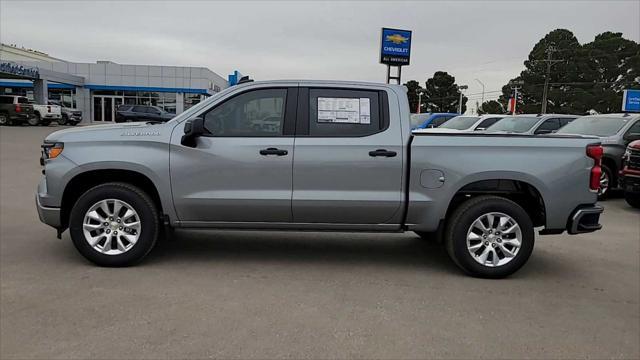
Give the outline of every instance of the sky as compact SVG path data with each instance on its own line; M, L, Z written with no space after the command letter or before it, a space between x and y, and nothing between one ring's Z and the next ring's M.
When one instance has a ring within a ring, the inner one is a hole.
M46 52L52 56L75 62L113 61L117 63L192 66L204 66L225 77L235 69L258 80L279 79L331 79L382 82L386 81L386 65L379 64L380 28L385 27L413 30L411 64L402 69L402 81L417 80L422 84L437 71L446 71L455 76L457 84L467 84L470 104L481 98L482 87L477 80L485 84L485 99L496 98L502 86L522 70L524 61L535 43L552 30L562 27L571 30L581 43L591 42L596 34L606 31L622 32L626 38L640 42L640 0L622 1L377 1L330 2L326 1L85 1L24 1L0 0L0 41Z

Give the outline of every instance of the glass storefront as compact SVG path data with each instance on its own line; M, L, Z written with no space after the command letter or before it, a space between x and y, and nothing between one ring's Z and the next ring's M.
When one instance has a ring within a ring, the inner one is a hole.
M123 98L124 104L129 105L146 105L157 106L170 113L176 113L176 93L137 91L113 91L97 90L92 92L92 95L97 96L114 96ZM186 93L184 96L184 108L185 110L201 101L206 96L201 94L192 94Z
M64 107L77 108L76 93L75 89L64 89L48 88L48 96L49 100L53 100L61 103ZM34 101L34 93L32 88L8 87L0 87L0 94L24 96L28 98L30 101Z

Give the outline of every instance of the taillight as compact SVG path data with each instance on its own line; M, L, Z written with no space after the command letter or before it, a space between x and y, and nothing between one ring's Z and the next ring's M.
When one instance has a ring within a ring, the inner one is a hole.
M599 190L600 186L600 178L602 173L601 164L603 153L603 149L601 145L588 145L586 150L588 156L594 160L594 164L590 171L590 175L589 188L595 191Z
M22 109L20 105L21 104L16 104L15 107L15 112L18 113L22 111Z

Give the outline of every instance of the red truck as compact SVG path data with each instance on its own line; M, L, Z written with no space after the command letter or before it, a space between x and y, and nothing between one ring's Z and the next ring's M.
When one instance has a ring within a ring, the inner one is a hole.
M620 174L622 188L624 189L625 199L629 205L636 208L640 208L640 140L636 140L629 144L623 157L623 167Z

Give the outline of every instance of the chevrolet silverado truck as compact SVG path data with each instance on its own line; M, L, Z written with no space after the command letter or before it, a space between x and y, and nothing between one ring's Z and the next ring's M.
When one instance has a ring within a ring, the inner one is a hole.
M54 105L50 104L44 105L32 103L36 120L36 123L30 125L38 125L38 124L46 126L50 124L53 121L60 122L62 118L62 111L60 105Z
M25 122L31 124L36 121L33 108L29 103L28 98L22 96L4 95L0 95L0 126L24 123Z
M269 81L247 83L226 89L164 123L152 122L100 125L58 131L47 136L42 147L43 174L35 197L40 220L62 232L69 228L70 238L81 255L100 266L127 266L137 262L150 252L161 234L168 236L171 228L186 228L361 232L414 232L423 237L441 238L455 264L472 276L495 278L508 276L523 266L534 249L535 234L583 233L600 230L599 217L603 209L596 204L602 149L597 138L581 136L539 136L512 134L412 133L406 87L371 83L307 81Z

